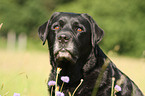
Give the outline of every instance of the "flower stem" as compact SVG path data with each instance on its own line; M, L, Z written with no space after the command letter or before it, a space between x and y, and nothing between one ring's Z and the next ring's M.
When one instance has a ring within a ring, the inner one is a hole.
M58 74L56 75L56 79L55 90L55 96L56 96L56 92L58 91L57 88L57 84Z
M77 86L72 95L73 96L74 96L75 93L82 83L83 81L83 79L81 79L81 81L79 85Z
M70 90L69 92L68 90L68 95L71 96Z
M51 92L51 96L52 96L53 88L53 87L52 85Z
M58 79L58 74L60 73L61 69L62 68L57 68L56 76L56 80L54 81L56 81L55 88L55 96L56 96L56 92L58 91L57 83Z
M115 79L116 78L112 77L112 85L111 92L111 96L113 96L114 92L114 83Z
M64 82L63 82L61 87L60 92L62 92L62 87L63 89Z

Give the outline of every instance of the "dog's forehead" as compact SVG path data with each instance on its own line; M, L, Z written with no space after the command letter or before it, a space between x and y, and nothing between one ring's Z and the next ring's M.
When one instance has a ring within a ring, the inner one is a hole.
M58 15L61 17L74 18L80 17L81 15L82 14L72 13L62 12Z
M83 22L88 21L84 18L83 18L81 14L73 13L61 12L61 13L56 16L55 15L54 21L64 20L65 21L70 21Z

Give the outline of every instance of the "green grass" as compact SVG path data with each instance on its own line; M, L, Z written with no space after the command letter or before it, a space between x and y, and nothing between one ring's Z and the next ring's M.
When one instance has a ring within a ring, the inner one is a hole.
M48 96L47 87L47 80L49 75L50 69L49 62L48 57L49 59L48 53L42 53L36 52L38 53L30 52L32 53L26 52L12 52L2 51L1 49L0 54L0 93L2 96L8 92L8 95L5 96L13 96L14 92L22 94L20 95L23 96Z
M28 52L13 52L4 50L0 50L0 95L2 95L2 96L7 93L7 95L5 96L13 96L14 93L20 93L21 95L22 96L48 96L47 87L47 81L50 71L51 68L49 64L49 56L48 52L42 52L38 51L34 52L26 51ZM143 92L144 94L145 92L145 74L144 76L145 70L145 60L141 59L130 58L117 56L109 56L115 64L133 80L140 88Z

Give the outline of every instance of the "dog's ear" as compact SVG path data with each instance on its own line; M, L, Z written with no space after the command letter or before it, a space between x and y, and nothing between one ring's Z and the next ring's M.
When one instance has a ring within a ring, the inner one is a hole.
M44 24L40 26L38 30L38 34L40 38L43 42L43 46L44 45L47 38L48 33L48 29L49 19L47 23L46 21Z
M38 32L38 34L40 38L43 42L43 46L45 44L48 34L49 30L48 29L49 24L50 24L54 17L56 17L56 15L57 15L61 12L57 12L53 13L53 14L50 19L51 20L49 20L39 27Z
M92 17L87 14L82 14L82 16L86 19L87 19L90 24L92 33L92 38L91 36L92 40L92 44L94 47L96 43L97 45L102 39L104 35L104 31L99 27L93 19Z

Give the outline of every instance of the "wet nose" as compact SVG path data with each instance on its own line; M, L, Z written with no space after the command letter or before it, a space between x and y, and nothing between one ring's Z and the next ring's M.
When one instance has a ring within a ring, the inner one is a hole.
M70 37L71 36L64 34L62 34L58 36L58 41L61 43L67 43L69 41Z

